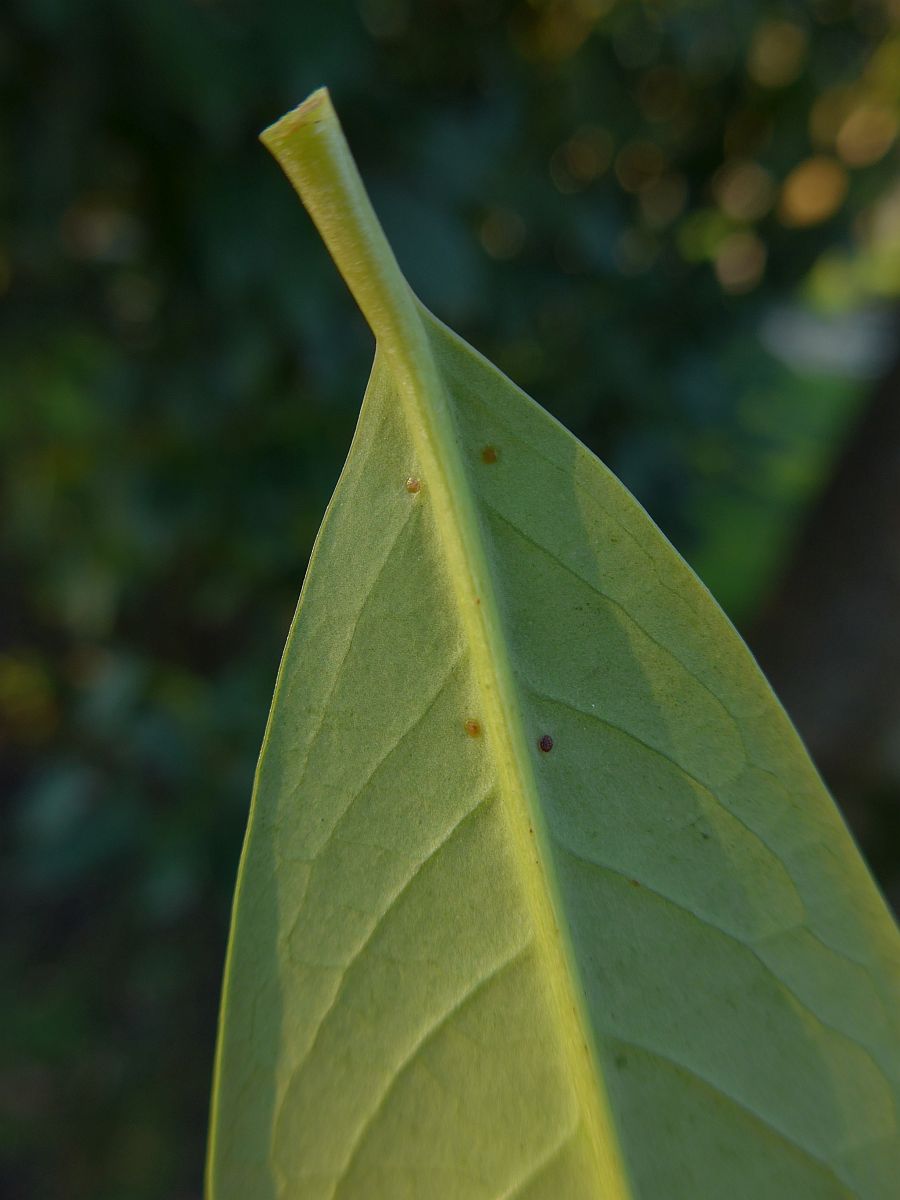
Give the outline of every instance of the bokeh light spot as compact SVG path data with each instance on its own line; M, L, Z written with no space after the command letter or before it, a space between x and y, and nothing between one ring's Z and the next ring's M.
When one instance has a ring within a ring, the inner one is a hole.
M846 195L848 182L845 170L835 159L821 155L808 158L792 170L783 184L778 210L779 218L784 225L792 227L812 226L828 219L839 209Z
M756 221L769 211L774 201L776 190L775 183L769 172L753 161L738 161L725 164L713 178L713 194L721 210L728 216L737 221Z
M715 274L724 291L734 294L740 294L750 291L759 283L765 268L767 253L765 245L754 232L745 231L731 234L722 241L717 251L714 263Z
M807 36L805 31L794 23L782 20L767 20L757 27L752 39L747 59L747 71L750 77L763 88L781 88L793 82L799 75L805 62L807 50Z
M839 128L836 139L837 151L845 163L852 167L861 167L873 164L885 155L895 140L898 130L897 116L888 109L882 106L864 104L855 109L848 115Z

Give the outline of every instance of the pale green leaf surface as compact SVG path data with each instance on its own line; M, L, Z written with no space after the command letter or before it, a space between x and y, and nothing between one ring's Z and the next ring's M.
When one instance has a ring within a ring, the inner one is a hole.
M346 154L328 102L320 93L267 136L278 157L313 165L300 190L376 332L379 348L350 455L320 533L284 656L259 767L236 899L221 1021L208 1170L210 1200L464 1200L699 1200L814 1200L853 1196L889 1200L900 1193L900 944L895 926L801 744L743 644L704 588L612 474L562 427L402 290L393 261L341 241L344 182L338 187L304 139L324 131L327 155Z

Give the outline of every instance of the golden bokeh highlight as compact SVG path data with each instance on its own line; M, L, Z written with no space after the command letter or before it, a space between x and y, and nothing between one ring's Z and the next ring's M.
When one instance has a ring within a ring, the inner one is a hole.
M714 176L712 187L714 197L720 209L735 221L752 222L761 218L772 208L776 193L776 184L770 173L753 160L727 162Z
M748 231L734 233L725 238L718 247L714 261L715 274L723 290L731 294L741 294L751 291L760 281L765 269L767 254L766 247L757 234Z
M778 204L778 215L783 225L790 227L806 227L821 223L835 214L841 206L846 196L848 184L847 172L836 160L824 155L817 155L805 160L792 170L784 182Z
M897 115L882 105L862 104L851 112L841 124L836 137L836 148L842 160L850 167L862 167L871 165L883 158L895 141L898 131Z
M760 86L773 89L787 86L795 80L801 72L807 56L807 34L800 26L786 20L767 20L757 27L753 35L746 63L748 75Z

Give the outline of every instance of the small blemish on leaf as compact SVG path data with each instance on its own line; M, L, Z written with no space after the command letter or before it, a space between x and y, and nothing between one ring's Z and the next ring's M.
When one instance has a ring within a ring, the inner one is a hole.
M466 732L470 737L475 738L480 736L482 729L480 722L472 718L466 720L464 728Z
M498 458L498 450L492 445L488 445L483 448L481 455L482 461L486 464L492 464L496 462Z
M554 743L552 737L548 734L544 734L539 738L538 745L539 749L544 753L549 753L553 748Z
M622 1069L626 1067L627 1063L627 1056L623 1054L617 1054L614 1060L617 1068Z
M640 888L641 886L640 882L636 879L630 879L630 883L632 887Z
M416 476L411 476L406 480L405 487L407 492L411 494L415 494L419 492L421 487L421 482Z

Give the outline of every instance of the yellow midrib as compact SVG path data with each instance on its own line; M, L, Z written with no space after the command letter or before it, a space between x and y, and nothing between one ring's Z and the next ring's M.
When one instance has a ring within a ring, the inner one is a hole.
M494 749L501 791L507 800L508 824L539 943L544 953L564 1043L568 1049L576 1092L594 1150L601 1196L613 1200L627 1200L632 1196L604 1086L574 950L569 937L563 904L552 873L544 865L551 862L550 835L540 797L496 593L477 510L477 504L458 446L451 415L445 403L430 401L428 384L408 388L416 417L408 423L422 466L423 500L430 497L466 638L470 646L477 681L483 701L486 740ZM441 383L432 359L433 385Z
M549 833L540 798L475 498L458 445L455 424L431 350L424 322L430 320L403 277L365 192L326 91L321 90L266 131L262 137L300 195L372 329L398 391L420 465L423 488L418 500L431 503L482 699L486 741L494 745L501 791L507 801L508 825L557 1011L560 1035L569 1057L573 1084L593 1151L599 1200L630 1200L634 1193L629 1184L599 1062L596 1044L561 898L552 871Z

